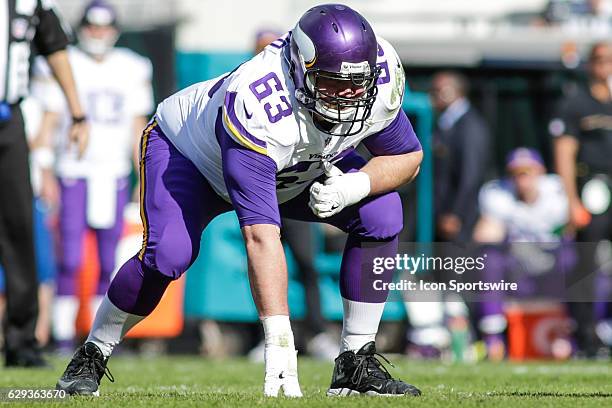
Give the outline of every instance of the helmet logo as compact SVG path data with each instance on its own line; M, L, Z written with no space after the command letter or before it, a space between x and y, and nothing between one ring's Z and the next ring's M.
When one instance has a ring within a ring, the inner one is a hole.
M304 62L304 66L307 68L311 68L316 62L316 54L313 60L312 58L312 60L308 62Z
M364 61L359 63L342 62L340 70L340 73L348 75L351 74L370 74L370 69L368 61Z
M304 63L307 68L313 66L316 60L316 52L315 47L313 42L302 30L298 23L292 32L291 40L296 42L297 46L304 61Z

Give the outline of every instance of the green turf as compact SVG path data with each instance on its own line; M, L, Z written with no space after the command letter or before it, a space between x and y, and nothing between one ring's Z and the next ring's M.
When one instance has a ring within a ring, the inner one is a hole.
M194 356L189 357L138 358L118 357L112 359L109 365L116 379L115 384L103 379L100 398L73 398L66 401L22 406L150 407L191 406L195 407L264 406L284 407L319 406L350 407L422 406L431 407L547 406L553 407L612 406L612 364L600 362L541 363L511 364L452 364L412 362L395 356L396 369L390 369L393 374L419 387L424 392L422 397L388 398L356 397L342 398L326 398L324 393L329 383L332 365L300 358L299 373L305 398L296 401L282 398L274 400L262 398L263 366L250 363L243 359L213 361ZM51 370L0 369L0 387L31 388L51 388L64 367L65 361L54 360L55 368Z

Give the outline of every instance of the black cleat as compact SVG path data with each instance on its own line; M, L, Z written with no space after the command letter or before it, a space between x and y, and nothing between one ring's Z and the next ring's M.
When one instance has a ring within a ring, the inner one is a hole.
M62 376L58 381L56 385L56 390L63 390L70 395L88 395L99 396L99 387L100 381L104 375L112 382L115 380L106 365L107 362L98 346L91 342L87 342L76 351Z
M417 396L421 395L421 391L415 387L400 380L393 379L389 372L381 363L376 356L383 358L387 363L391 364L386 358L376 352L375 342L368 342L358 352L346 351L335 359L335 365L331 385L327 392L327 396L343 396L364 394L374 396L401 396L408 395Z

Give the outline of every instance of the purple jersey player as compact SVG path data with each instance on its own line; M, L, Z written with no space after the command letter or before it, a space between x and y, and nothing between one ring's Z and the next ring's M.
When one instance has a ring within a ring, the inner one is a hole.
M71 148L68 137L71 118L64 99L44 60L38 58L34 67L32 93L41 103L45 111L41 127L40 138L42 144L54 149L55 159L51 171L43 171L42 196L52 202L59 194L60 209L59 213L60 257L56 295L53 306L53 334L61 353L74 351L75 325L79 304L77 296L77 273L82 263L83 242L86 230L90 227L96 234L100 271L96 293L91 300L90 309L95 312L107 291L115 268L116 249L123 230L123 212L129 198L129 179L133 160L138 167L135 152L141 132L153 107L153 94L151 86L151 64L149 60L127 49L114 46L119 34L116 10L103 0L94 0L85 7L78 31L78 47L68 47L68 58L74 70L74 75L80 97L84 102L90 129L89 143L82 154Z
M404 72L392 46L374 33L368 22L357 12L343 5L322 5L308 10L300 19L295 28L229 74L184 89L162 102L141 141L141 206L145 231L142 249L120 269L100 307L86 343L76 353L56 386L72 394L96 394L110 354L126 332L153 311L169 283L180 276L197 258L202 230L215 216L229 210L236 210L246 245L252 293L265 332L265 396L302 396L297 375L297 360L287 301L287 269L279 234L280 216L297 220L329 223L349 233L339 275L344 308L342 339L328 395L420 395L419 389L391 377L376 358L375 338L388 292L373 290L373 280L391 281L393 271L372 275L372 257L395 255L398 235L402 228L402 205L394 189L416 177L422 157L420 144L401 106L404 88ZM355 147L361 143L375 156L368 162L355 152Z

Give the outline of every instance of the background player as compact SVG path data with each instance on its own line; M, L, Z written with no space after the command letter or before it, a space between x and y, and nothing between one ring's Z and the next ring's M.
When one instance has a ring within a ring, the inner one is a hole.
M517 297L525 298L538 296L540 301L546 299L551 302L562 297L562 292L555 288L554 282L563 282L565 273L572 265L572 248L564 241L562 232L568 220L568 201L559 176L546 173L543 159L536 149L522 147L511 150L506 161L507 178L490 181L481 188L479 202L481 215L474 230L474 238L476 242L487 244L484 249L487 259L483 275L485 281L494 282L503 279L507 281L519 281L521 290L517 291ZM486 345L488 358L492 360L504 359L506 346L504 336L507 326L503 308L504 298L500 293L483 294L483 301L478 303L479 315L478 328ZM563 347L564 352L571 351L571 347ZM561 359L568 356L556 355Z
M307 221L327 222L349 233L343 257L340 280L344 311L341 353L336 362L329 396L359 393L391 395L421 394L415 387L392 378L377 359L374 341L388 292L373 290L373 280L391 281L393 270L376 276L370 272L373 256L393 256L397 251L397 236L402 228L402 210L399 195L391 190L415 178L422 158L420 144L401 106L404 88L404 73L393 46L375 35L368 22L354 10L341 5L323 5L307 10L291 33L268 46L266 50L227 75L186 88L162 102L143 135L141 145L141 204L145 230L142 250L121 267L99 309L88 341L77 351L56 386L70 393L96 394L110 354L126 332L153 311L169 283L181 275L197 257L202 229L218 214L235 208L246 244L252 292L264 329L266 374L263 394L274 397L282 387L285 396L301 397L297 374L296 353L288 314L286 265L279 234L280 216ZM362 141L375 157L367 162L353 150Z
M55 146L56 159L54 170L45 172L43 178L43 192L48 200L57 195L58 179L60 200L59 227L61 244L57 291L53 309L53 333L61 351L72 353L78 304L76 296L76 275L82 263L83 241L87 227L95 230L97 238L100 272L96 295L92 300L91 310L95 311L108 288L115 265L116 248L123 228L123 210L130 197L129 176L132 170L132 159L137 160L137 148L141 130L146 124L146 116L152 109L151 66L150 61L127 49L114 47L119 34L115 9L103 1L94 0L84 10L78 31L78 47L69 47L69 59L74 68L75 78L91 128L90 143L82 157L67 146L69 115L65 101L42 59L38 61L34 91L34 95L42 101L45 111L40 138Z

